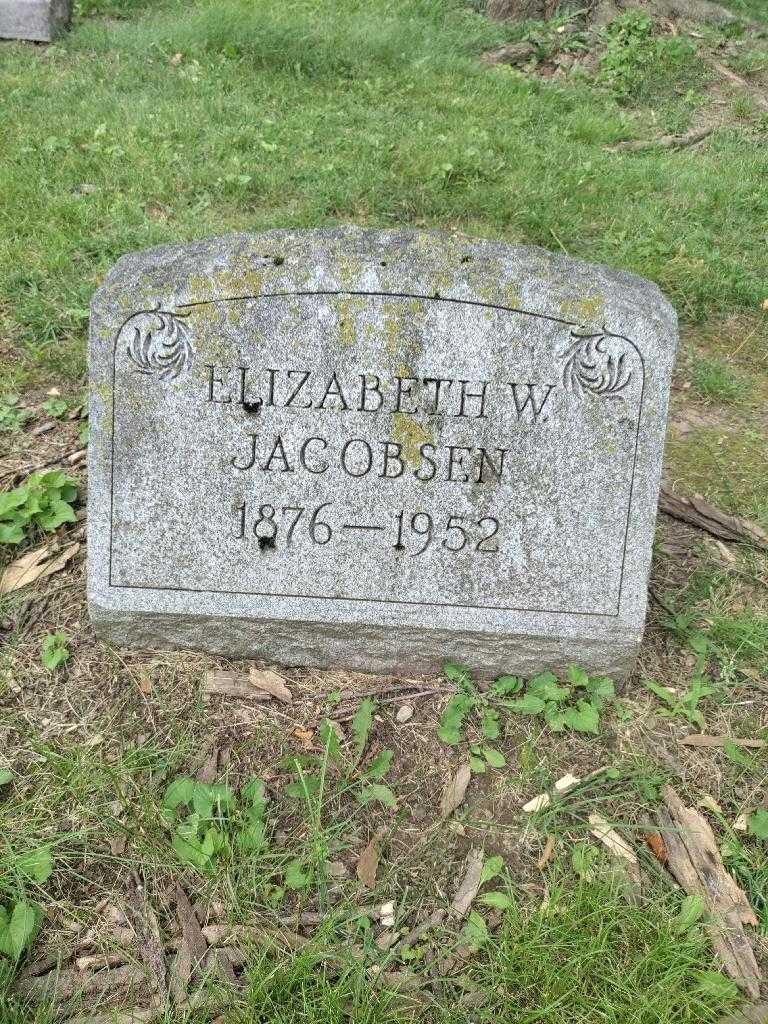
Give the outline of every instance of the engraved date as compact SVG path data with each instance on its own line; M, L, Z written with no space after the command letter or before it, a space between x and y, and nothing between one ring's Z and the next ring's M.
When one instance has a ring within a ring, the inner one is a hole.
M498 554L501 523L496 517L488 515L477 519L450 512L437 515L425 511L401 509L390 513L378 521L346 521L353 517L340 514L333 502L325 502L313 508L301 506L277 506L271 502L252 506L245 501L234 507L235 529L232 535L237 541L253 536L261 550L273 550L281 546L289 547L308 542L310 546L324 546L333 539L374 537L380 534L385 545L414 558L433 548L455 554L466 551L487 554Z

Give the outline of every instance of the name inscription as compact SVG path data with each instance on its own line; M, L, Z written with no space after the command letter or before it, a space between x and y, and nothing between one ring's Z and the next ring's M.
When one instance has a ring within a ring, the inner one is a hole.
M576 324L500 307L414 296L372 295L350 315L336 295L264 296L209 304L219 320L195 307L175 313L151 309L128 318L115 339L115 405L140 386L144 420L163 426L148 431L130 416L116 416L116 430L132 430L132 464L113 465L113 585L311 597L324 599L617 614L631 491L643 367L631 342L607 331L585 333ZM181 462L184 472L168 473L166 494L158 495L143 484L141 460ZM589 607L576 606L573 573L599 572L610 579ZM143 554L148 538L159 532L165 549L163 574ZM115 516L125 504L134 510L124 534L114 534ZM593 529L612 540L590 551L588 534ZM588 447L595 444L616 454L606 460L593 460ZM392 317L397 318L402 337L393 345ZM144 544L131 544L131 533L141 531Z

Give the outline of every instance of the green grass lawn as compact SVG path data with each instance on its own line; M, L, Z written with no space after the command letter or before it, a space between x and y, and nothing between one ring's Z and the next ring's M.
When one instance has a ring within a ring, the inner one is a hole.
M688 321L735 308L757 309L765 295L768 152L737 125L718 130L703 147L674 153L616 154L604 149L618 140L683 128L702 102L705 74L689 52L652 60L644 50L632 72L632 89L644 98L641 106L620 106L608 89L577 82L545 82L506 69L488 70L475 58L511 34L455 0L392 0L374 5L362 0L295 2L217 0L192 4L104 5L130 17L80 19L71 35L50 49L5 43L0 49L3 148L0 157L0 215L8 228L0 241L0 314L3 333L30 355L27 365L77 377L83 370L83 338L90 295L107 268L124 252L178 239L273 226L312 226L350 221L374 225L415 224L538 244L638 272L657 281ZM682 97L674 92L675 73L685 85Z
M82 551L61 575L0 602L0 945L7 911L27 901L44 908L43 929L30 957L70 957L89 928L97 933L85 952L141 959L135 944L126 952L108 916L124 900L129 869L140 868L166 940L174 935L173 891L178 880L214 922L267 929L246 945L236 995L208 967L200 987L207 1001L156 1016L164 1024L272 1022L481 1024L713 1024L736 1003L736 989L716 968L702 922L671 888L641 840L667 778L711 815L726 862L760 914L761 956L768 956L767 845L732 824L764 799L767 751L684 750L677 740L690 730L767 738L768 559L760 552L722 547L661 522L653 586L659 597L630 692L606 707L598 736L550 734L539 718L503 717L498 745L507 762L472 778L465 807L448 823L440 818L441 786L460 756L436 738L441 698L418 706L411 732L394 721L395 704L377 706L367 752L392 749L396 807L360 802L360 759L331 763L321 744L308 753L292 725L334 715L349 678L293 672L295 723L279 710L250 721L236 703L204 703L199 687L213 659L117 653L94 641L84 608ZM603 40L589 72L552 74L565 16L538 26L495 25L461 0L81 0L72 32L52 47L0 42L0 449L4 477L79 447L89 299L110 266L129 250L228 232L345 223L436 228L533 244L634 271L657 281L679 310L684 329L671 410L666 476L683 493L699 493L768 527L768 371L767 118L753 102L768 69L765 37L709 27L692 36L656 32L631 12ZM386 946L375 907L393 899L401 932L450 901L471 846L483 846L494 869L467 920L447 920L414 946ZM199 770L212 741L229 753L216 770L240 801L202 824L168 814L168 784ZM590 836L588 814L596 809L615 820L639 849L645 884L639 894ZM603 764L616 772L534 819L522 816L521 805L570 770L583 775ZM31 1009L12 993L13 957L0 951L0 1024L53 1021L50 1007ZM613 151L616 142L685 132L703 123L715 127L703 144L678 150ZM535 41L539 63L525 72L481 63L482 52L524 37ZM361 850L380 827L386 832L376 890L363 889L354 872ZM271 798L254 821L240 788L253 774L265 778ZM718 78L707 60L713 53L748 79L747 91ZM209 864L195 847L213 819L223 838ZM57 634L68 653L57 667L40 664L45 638ZM754 17L766 14L764 0L732 0L731 8ZM665 700L641 682L649 678L676 689ZM576 55L595 42L576 32L567 44ZM58 531L62 540L83 539L78 521ZM550 836L557 843L552 863L537 866ZM246 822L256 828L252 849L240 843ZM1 546L0 568L22 549ZM31 428L55 420L55 429L36 438Z

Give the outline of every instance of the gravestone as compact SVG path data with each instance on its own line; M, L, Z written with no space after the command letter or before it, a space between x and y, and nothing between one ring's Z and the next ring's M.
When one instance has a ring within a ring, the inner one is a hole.
M529 248L408 231L343 229L232 236L125 256L111 271L92 304L90 353L89 600L92 618L101 636L121 646L194 649L235 657L406 674L431 673L452 658L484 674L565 669L570 663L622 677L630 668L642 636L677 317L655 285L635 276Z
M71 16L71 0L0 0L0 38L19 39L43 42L53 41L68 27Z

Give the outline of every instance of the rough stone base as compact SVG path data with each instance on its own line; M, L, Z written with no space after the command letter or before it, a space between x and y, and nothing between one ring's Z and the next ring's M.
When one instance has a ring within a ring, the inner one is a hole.
M455 661L471 669L481 679L493 679L508 671L527 677L548 669L562 677L572 664L622 681L632 670L642 637L617 636L611 640L591 640L569 636L501 636L488 633L381 627L364 624L340 624L260 620L211 616L186 616L125 612L102 608L90 602L89 611L98 636L116 646L150 651L173 650L196 650L233 659L255 659L291 666L321 668L343 667L350 670L380 674L433 676L440 673L446 661Z
M49 42L55 39L68 27L71 16L71 0L0 0L0 38L29 40L43 42Z

